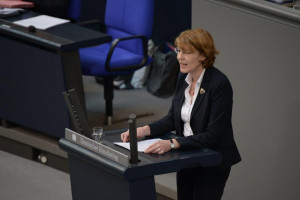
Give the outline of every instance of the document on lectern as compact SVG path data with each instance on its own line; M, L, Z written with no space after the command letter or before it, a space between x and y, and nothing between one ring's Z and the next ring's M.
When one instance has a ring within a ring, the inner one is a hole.
M14 14L19 14L19 12L23 12L25 10L21 8L0 8L0 15L4 15L2 16Z
M69 20L62 19L50 16L44 15L40 15L38 16L29 18L21 20L15 21L14 20L14 24L15 24L26 27L33 26L38 29L44 30L51 27L62 24L70 22Z
M138 147L138 151L140 152L144 152L150 145L159 140L162 140L158 138L153 138L155 139L151 139L140 141L137 143ZM128 141L127 143L121 142L114 142L114 144L115 144L122 147L127 149L130 150L130 144Z

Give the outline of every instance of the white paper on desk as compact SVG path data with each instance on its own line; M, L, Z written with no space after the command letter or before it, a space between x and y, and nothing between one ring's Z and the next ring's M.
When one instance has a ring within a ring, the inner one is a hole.
M162 140L158 138L154 138L156 139L151 139L140 141L137 143L138 147L138 151L140 152L144 152L150 145L159 140ZM114 142L114 144L118 145L127 149L130 150L130 144L129 142L125 143L121 142Z
M24 9L20 8L1 8L0 10L0 14L3 15L8 15L14 13L19 13L19 11L24 11Z
M12 23L26 27L33 26L38 29L44 30L51 27L61 24L69 22L69 20L62 19L50 16L44 15L40 15L38 16L21 20L15 21Z

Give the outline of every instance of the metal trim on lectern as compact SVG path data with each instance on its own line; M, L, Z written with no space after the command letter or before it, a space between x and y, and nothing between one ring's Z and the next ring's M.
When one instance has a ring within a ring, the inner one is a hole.
M99 143L76 132L66 128L65 131L65 139L66 139L92 151L103 156L120 164L126 167L130 166L129 165L129 156L115 150L103 144Z

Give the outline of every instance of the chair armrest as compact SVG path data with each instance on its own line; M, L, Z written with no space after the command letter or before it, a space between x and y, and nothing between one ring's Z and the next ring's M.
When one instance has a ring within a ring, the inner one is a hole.
M122 38L118 38L113 41L111 46L109 50L105 65L106 70L110 72L123 71L134 70L140 68L146 64L148 59L148 47L147 38L143 35L138 35L134 36L126 37ZM141 63L138 64L133 66L128 66L116 68L110 68L110 66L109 66L112 55L115 48L120 41L135 39L136 39L139 38L142 40L143 46L143 58L141 62Z

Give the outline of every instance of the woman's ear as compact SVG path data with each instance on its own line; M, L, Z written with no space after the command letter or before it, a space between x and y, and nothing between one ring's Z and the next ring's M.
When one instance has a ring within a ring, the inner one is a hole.
M201 54L200 55L199 61L202 63L205 59L206 61L206 59L205 55Z

